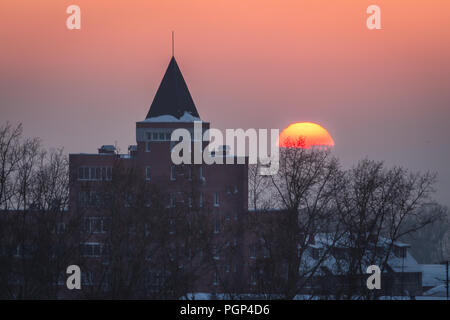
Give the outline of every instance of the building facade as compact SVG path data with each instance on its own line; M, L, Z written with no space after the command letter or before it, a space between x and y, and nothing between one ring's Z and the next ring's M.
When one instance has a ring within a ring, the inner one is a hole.
M248 167L246 158L242 164L228 164L191 164L174 165L171 158L171 151L177 142L171 141L172 131L183 128L190 132L193 142L189 144L195 149L194 125L200 126L203 135L211 125L201 119L174 56L172 58L145 119L136 123L136 145L129 146L127 154L119 154L113 145L102 145L95 154L69 154L70 186L70 213L83 217L84 231L88 235L80 244L80 254L87 259L86 269L93 269L85 273L84 285L93 287L98 285L98 277L103 278L103 271L97 271L95 265L101 265L103 270L110 264L105 262L105 255L113 256L116 249L111 247L111 236L113 225L114 216L108 208L116 211L119 206L131 212L135 208L133 204L115 205L116 209L110 204L123 194L116 193L113 200L101 199L111 190L118 188L122 191L136 188L140 190L147 188L141 208L148 208L148 215L163 215L169 212L190 211L205 212L205 223L211 226L213 236L195 240L204 242L205 248L198 249L201 256L205 255L206 250L212 252L212 257L207 261L198 261L198 266L208 266L199 278L196 274L192 290L213 292L226 290L218 287L224 283L224 277L234 278L244 274L242 256L243 235L238 227L239 221L247 210L248 198ZM185 241L190 236L178 231L178 239L176 235L159 247L169 247L176 243ZM155 249L149 254L158 259L165 255L164 248ZM156 278L148 281L154 284L161 283L161 270L152 270ZM216 157L233 157L223 149L211 153ZM179 268L186 268L186 256L177 262ZM207 138L198 143L202 149L209 143ZM131 177L135 180L129 185L119 185ZM130 192L130 202L136 201L137 193ZM166 278L174 278L174 271L169 271ZM233 283L243 283L233 278ZM233 248L232 253L225 254L231 251L224 248ZM183 243L183 248L190 245ZM155 207L162 208L159 212ZM165 235L159 235L160 240ZM169 234L176 233L169 230ZM152 228L145 223L147 228Z

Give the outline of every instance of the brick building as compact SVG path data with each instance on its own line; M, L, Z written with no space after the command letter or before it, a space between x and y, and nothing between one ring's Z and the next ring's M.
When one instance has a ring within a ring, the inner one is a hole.
M117 175L117 168L132 169L138 182L152 186L161 192L159 200L167 204L167 208L184 207L189 208L196 207L207 208L211 214L211 220L214 236L227 246L234 243L235 251L227 261L216 252L213 258L217 265L205 272L201 279L195 281L199 284L192 290L220 291L218 278L223 278L219 273L243 276L243 250L240 246L243 241L243 234L233 227L233 235L223 233L226 221L232 221L236 224L247 210L248 200L248 168L247 161L243 164L223 165L216 164L174 165L171 159L171 150L175 143L171 141L171 134L175 129L184 128L193 133L195 123L200 123L203 132L209 129L210 123L201 119L181 72L174 57L172 57L145 119L136 123L136 145L129 146L127 154L119 154L113 145L104 145L98 149L98 153L89 154L85 153L69 155L70 184L70 213L83 215L85 232L90 234L89 238L81 243L81 255L90 259L87 267L92 270L84 273L84 285L93 285L97 282L95 269L95 265L102 261L107 249L107 235L110 231L109 220L103 209L104 204L99 201L98 193L116 179L123 179ZM187 195L185 191L196 181L195 196ZM216 157L231 157L224 149L216 152ZM209 141L202 141L202 147L206 146ZM152 283L158 282L153 278ZM212 243L217 240L211 239Z

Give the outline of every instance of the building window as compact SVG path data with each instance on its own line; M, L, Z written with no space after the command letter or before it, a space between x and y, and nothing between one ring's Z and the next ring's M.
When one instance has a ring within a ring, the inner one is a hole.
M192 198L193 197L189 196L188 201L188 205L191 209L193 203Z
M214 233L217 234L220 232L220 221L218 217L216 217L214 221Z
M170 219L169 224L169 234L175 234L175 221L172 219Z
M199 207L203 207L203 193L200 193L199 198Z
M107 167L107 171L106 180L111 181L112 179L112 167Z
M170 169L170 178L172 181L176 180L175 168L176 170L175 166L172 165Z
M159 140L164 141L165 139L165 134L163 133L159 133Z
M66 226L64 222L58 222L56 225L56 231L55 229L56 234L61 234L65 232Z
M212 249L213 257L214 260L219 260L220 258L218 251L218 249L216 245L214 245Z
M147 132L146 134L147 140L152 140L152 136L150 132Z
M203 167L200 167L199 172L199 177L202 182L206 181L205 180L205 177L203 175Z
M150 148L151 144L150 142L146 142L146 147L145 151L148 152L150 152Z
M165 136L166 140L169 141L171 140L171 133L166 133Z
M111 180L112 171L112 167L79 167L78 170L78 180L96 181L105 180Z
M83 208L94 207L101 207L102 201L101 197L99 193L94 191L80 191L78 195L79 198L78 201L79 206Z
M266 247L268 246L264 246L263 249L264 258L270 258L270 252L268 248Z
M170 195L169 205L170 207L174 207L175 205L175 195L176 194L172 193Z
M151 180L150 179L150 168L148 165L145 169L145 176L147 181Z
M153 131L152 136L153 140L158 140L158 133L154 132Z
M85 220L85 231L88 233L104 233L108 231L108 227L107 225L106 218L100 217L86 217Z
M98 243L90 242L86 242L88 243L83 243L81 248L81 252L84 257L100 257L102 253L102 244Z
M78 170L78 180L83 180L84 178L84 169L83 167L79 167Z
M219 202L219 194L217 191L214 195L214 206L217 207L220 205Z
M256 257L256 246L254 245L250 245L249 250L249 258L251 259L255 259Z
M406 256L406 247L394 246L394 255L397 257L401 258L405 258Z
M251 274L251 280L250 278L251 285L256 285L257 279L257 275L256 271L252 271Z
M229 273L231 269L229 264L225 264L224 267L225 272L228 273Z
M91 166L90 171L90 180L97 180L96 173L96 168L92 168Z
M81 276L82 284L88 286L90 286L94 284L94 280L93 273L92 271L83 271L85 272L81 272Z
M213 284L214 286L218 286L219 284L219 276L217 271L215 271L214 274L213 280Z

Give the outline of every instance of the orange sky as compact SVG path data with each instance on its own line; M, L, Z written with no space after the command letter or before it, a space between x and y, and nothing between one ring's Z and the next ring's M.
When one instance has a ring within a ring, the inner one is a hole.
M23 122L27 135L40 136L48 146L65 146L69 152L94 152L99 145L118 142L123 151L135 140L134 122L144 118L170 58L172 29L176 32L175 54L201 116L217 128L283 128L293 122L310 121L319 123L329 131L336 144L336 151L347 164L364 157L386 160L390 164L401 164L416 170L435 170L440 173L440 196L449 200L450 180L450 152L448 148L450 107L450 0L132 0L0 0L0 121ZM66 8L72 4L80 5L82 12L82 30L70 31L65 28ZM383 30L369 31L366 27L366 7L372 4L380 5Z

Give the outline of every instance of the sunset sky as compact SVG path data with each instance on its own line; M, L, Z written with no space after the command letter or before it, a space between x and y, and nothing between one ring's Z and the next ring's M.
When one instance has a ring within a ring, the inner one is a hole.
M67 152L95 152L100 145L117 143L124 153L135 140L135 122L144 119L171 56L171 31L175 29L175 55L202 119L210 122L214 128L284 128L291 123L309 121L319 123L329 131L335 141L335 151L346 168L365 157L385 161L390 165L402 165L414 170L429 170L439 172L438 200L450 206L450 0L120 0L0 0L0 124L23 122L26 136L39 136L47 147L64 147ZM373 3L381 7L382 30L368 30L366 26L366 8ZM81 30L67 30L66 25L66 9L71 3L81 6Z

